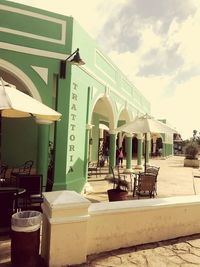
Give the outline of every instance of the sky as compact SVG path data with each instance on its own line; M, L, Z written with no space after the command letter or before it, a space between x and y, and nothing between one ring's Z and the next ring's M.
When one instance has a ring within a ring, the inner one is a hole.
M56 0L45 0L41 1L37 0L14 0L11 2L16 2L48 10L57 13L73 16L82 26L96 41L101 48L151 103L151 115L158 119L166 119L169 124L177 129L180 133L183 139L191 138L194 129L200 132L200 42L200 0L85 0Z

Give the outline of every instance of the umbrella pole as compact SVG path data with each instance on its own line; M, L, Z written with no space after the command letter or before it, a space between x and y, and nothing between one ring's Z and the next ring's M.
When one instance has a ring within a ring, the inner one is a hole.
M145 149L144 158L145 156L144 165L144 169L146 173L146 158L147 144L147 133L145 133Z

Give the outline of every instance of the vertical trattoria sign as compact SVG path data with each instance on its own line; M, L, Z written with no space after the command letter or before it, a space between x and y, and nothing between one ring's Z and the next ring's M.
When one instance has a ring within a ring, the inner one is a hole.
M69 145L68 156L69 164L68 173L72 172L74 171L73 167L74 163L75 145L76 136L75 133L77 122L77 102L78 98L77 91L78 85L74 83L73 83L72 87L72 91L70 109L70 118L69 133L70 131L69 140Z

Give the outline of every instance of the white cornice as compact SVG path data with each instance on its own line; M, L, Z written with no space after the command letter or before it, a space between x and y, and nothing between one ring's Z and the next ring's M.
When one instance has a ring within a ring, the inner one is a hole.
M19 45L15 45L8 43L0 42L0 49L2 49L14 51L18 52L23 53L34 55L50 58L58 59L63 60L67 58L68 56L67 54L63 54L54 52L47 51L33 48L21 46Z

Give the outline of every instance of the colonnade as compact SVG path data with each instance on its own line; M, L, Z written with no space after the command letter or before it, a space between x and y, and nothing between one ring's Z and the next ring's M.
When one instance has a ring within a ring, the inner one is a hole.
M116 144L117 134L114 130L109 132L110 138L109 157L109 168L111 167L115 167L116 163ZM131 134L125 134L125 143L126 163L126 171L130 171L132 168L132 162L131 164L132 158L132 139L133 135ZM143 141L144 137L143 134L139 133L136 135L137 141L137 163L136 168L139 169L143 169L142 163L143 147ZM146 151L145 155L146 159L146 164L149 165L149 158L151 142L151 136L149 132L146 137ZM154 140L153 138L153 150L157 149L156 148L156 139ZM120 135L119 140L120 138L119 143L122 144L122 135ZM164 144L163 142L163 147L162 156L163 156L165 152Z

